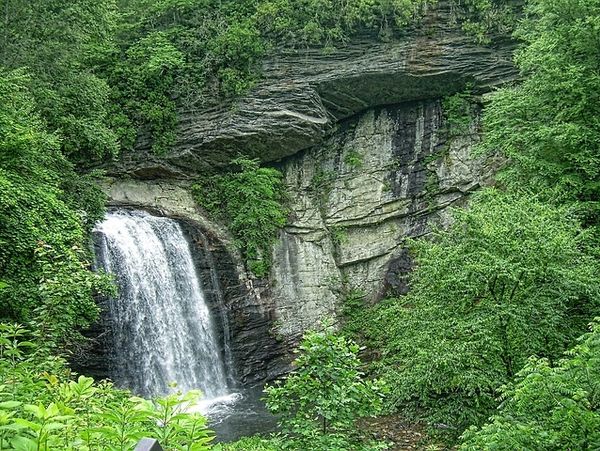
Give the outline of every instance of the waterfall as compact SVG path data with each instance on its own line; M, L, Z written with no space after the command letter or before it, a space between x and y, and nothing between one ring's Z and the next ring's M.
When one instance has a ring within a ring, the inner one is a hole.
M228 394L226 373L210 311L204 297L188 243L178 223L170 218L153 216L146 212L122 210L110 213L95 229L99 248L97 258L99 266L116 277L119 295L108 300L108 318L110 325L111 378L119 385L146 397L168 393L170 384L175 382L180 390L201 389L207 399L214 398Z

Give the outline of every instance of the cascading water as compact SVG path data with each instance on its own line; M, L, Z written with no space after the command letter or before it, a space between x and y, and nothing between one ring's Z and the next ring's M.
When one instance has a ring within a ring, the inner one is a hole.
M188 243L178 223L171 219L139 211L117 211L108 214L105 220L96 227L99 243L98 263L106 271L115 275L120 293L108 302L111 336L111 354L112 379L119 385L145 396L168 394L170 384L176 382L180 390L201 389L208 400L228 394L227 377L212 318L204 297Z

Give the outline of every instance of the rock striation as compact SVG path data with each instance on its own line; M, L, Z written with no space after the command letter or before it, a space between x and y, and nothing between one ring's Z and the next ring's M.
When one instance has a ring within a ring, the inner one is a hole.
M319 49L278 50L263 64L263 78L248 95L231 103L223 103L209 108L179 112L180 119L175 146L167 155L159 156L152 154L148 140L141 137L133 153L125 153L119 162L110 166L109 171L116 175L126 173L138 178L189 178L208 170L224 166L239 153L259 157L265 162L276 161L320 144L330 135L339 122L371 108L427 99L434 99L455 93L471 82L480 91L486 91L516 77L512 61L512 42L498 38L492 46L477 45L456 26L451 9L442 2L428 13L422 25L407 32L405 36L383 43L374 36L364 36L329 53Z
M274 252L273 285L271 295L274 300L280 334L287 336L298 335L308 327L315 326L325 316L334 316L339 310L341 301L350 291L359 292L366 301L406 293L406 278L411 266L405 239L423 235L435 224L447 224L449 207L462 204L469 193L493 181L494 171L501 162L495 158L472 157L470 150L479 141L478 118L474 118L470 131L457 138L449 136L439 99L405 103L399 106L375 108L344 122L324 144L289 158L282 164L292 212Z

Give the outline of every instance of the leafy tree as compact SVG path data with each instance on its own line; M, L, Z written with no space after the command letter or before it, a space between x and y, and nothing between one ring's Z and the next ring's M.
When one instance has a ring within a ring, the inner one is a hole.
M509 382L526 363L529 356L533 354L555 360L585 329L585 324L598 308L599 290L597 261L581 252L582 245L587 237L568 208L555 208L528 196L503 193L494 189L488 189L476 194L468 210L455 210L453 226L447 231L437 231L430 239L412 242L416 268L411 279L411 291L404 297L386 301L377 308L368 333L373 349L381 349L382 357L379 368L390 382L393 403L401 409L422 414L431 424L443 425L458 436L470 424L481 424L497 405L498 388Z
M280 425L288 440L288 446L292 449L336 450L355 449L378 449L376 444L362 444L356 440L355 422L358 418L375 414L380 410L383 391L383 387L379 382L366 380L360 369L361 363L358 358L359 346L328 328L322 332L306 332L298 350L300 355L294 362L294 371L287 376L284 382L270 386L265 389L267 406L274 414L281 414Z
M249 269L259 277L267 276L271 262L271 247L279 230L286 223L286 210L283 205L283 189L280 172L273 168L260 167L258 161L241 157L232 161L232 164L238 166L240 170L220 175L215 175L202 181L194 186L195 197L199 204L228 224L228 228L232 232L244 254Z
M34 2L26 0L3 0L0 4L3 16L0 31L0 65L10 70L14 70L26 67L31 76L27 81L28 87L44 119L52 130L57 130L63 152L77 160L113 156L118 152L117 135L112 131L111 121L110 88L106 82L97 72L98 57L111 50L116 18L116 8L114 0L54 0Z
M600 51L600 0L531 0L526 10L526 15L515 35L524 42L516 54L515 61L521 72L522 82L511 88L501 89L495 94L485 110L484 123L486 138L484 148L491 152L500 151L510 158L511 163L501 179L509 187L527 187L536 192L545 192L549 201L578 202L588 215L588 224L597 223L600 197L600 154L597 146L600 141L600 61L597 56Z
M553 365L548 359L532 358L518 374L515 382L504 387L502 391L502 403L497 414L492 417L491 421L480 429L473 427L463 435L464 441L460 449L465 451L486 449L503 450L564 450L568 449L591 450L600 448L600 328L597 322L592 325L591 332L581 337L578 344L566 354L565 358Z
M21 70L0 77L0 278L7 286L0 291L0 318L16 321L34 321L48 333L48 339L64 344L77 338L77 328L85 326L96 317L97 311L92 294L106 288L106 278L91 272L86 257L86 231L103 213L103 197L97 187L79 181L73 167L60 152L60 143L57 136L47 132L34 108L34 101L27 87L30 80ZM73 191L68 195L63 188L67 184ZM75 198L77 191L81 197Z

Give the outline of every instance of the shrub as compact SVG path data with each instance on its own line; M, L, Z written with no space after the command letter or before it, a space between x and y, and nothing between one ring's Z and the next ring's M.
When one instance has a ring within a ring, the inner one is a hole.
M585 325L598 307L599 284L597 278L597 262L580 250L587 236L567 208L557 208L538 202L529 196L510 195L491 189L478 193L468 210L456 210L450 231L437 231L430 240L413 241L412 246L416 263L408 295L382 303L375 311L367 334L374 349L381 349L383 358L377 365L392 387L391 399L395 406L411 413L417 413L456 436L471 424L480 425L497 406L498 389L511 380L533 354L555 359L585 330Z
M243 253L249 270L259 277L268 275L271 263L271 247L280 228L284 226L286 221L286 210L283 205L284 196L281 173L277 169L260 167L258 161L241 157L231 161L239 170L221 175L216 175L201 181L193 187L195 198L199 204L227 224Z
M578 344L554 365L548 359L532 357L526 365L518 374L515 382L508 384L502 391L502 404L489 423L479 429L474 426L463 435L464 441L460 449L465 451L486 449L503 450L565 450L569 449L592 450L600 448L600 325L596 322L591 326L591 331L580 338Z
M207 450L214 435L206 428L206 419L198 414L185 412L198 400L199 392L190 391L185 395L178 393L150 401L135 397L125 391L116 389L108 382L96 383L91 377L79 376L76 380L62 360L49 355L48 348L40 344L40 337L17 325L0 323L0 449L10 448L19 451L40 450L131 450L142 436L158 438L165 450Z
M294 371L286 377L284 381L265 388L267 407L275 414L281 415L280 425L287 440L287 447L293 449L333 450L358 449L377 449L379 445L372 443L361 443L355 428L355 421L361 417L374 415L381 410L384 387L380 382L366 380L360 369L361 363L357 355L359 351L358 345L345 337L334 334L328 326L323 332L306 332L298 349L299 355L294 362Z

